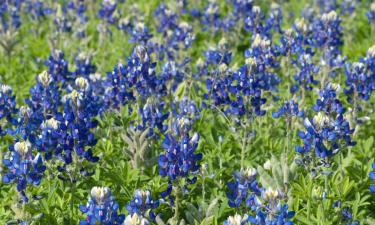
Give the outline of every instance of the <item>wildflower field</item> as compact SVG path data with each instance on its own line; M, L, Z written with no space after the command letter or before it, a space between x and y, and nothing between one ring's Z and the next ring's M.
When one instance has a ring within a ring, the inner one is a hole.
M375 225L375 1L366 0L0 0L0 225L58 225L62 224L99 225L325 225Z

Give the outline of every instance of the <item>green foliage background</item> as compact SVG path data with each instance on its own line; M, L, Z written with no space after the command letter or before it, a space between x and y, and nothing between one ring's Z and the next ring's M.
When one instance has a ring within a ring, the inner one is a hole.
M19 196L13 186L0 183L0 224L26 216L44 215L34 224L77 224L83 217L78 208L80 203L86 203L90 191L93 186L107 186L111 188L123 211L136 189L149 189L158 194L166 188L167 182L158 175L157 161L154 157L163 152L160 139L151 146L150 166L143 173L138 169L132 168L125 150L130 147L123 138L123 134L131 119L120 113L110 113L101 119L96 135L100 140L94 152L102 157L99 163L93 165L95 172L94 176L77 182L74 196L70 195L72 187L56 178L48 175L39 186L31 188L33 194L44 196L41 200L32 202L23 209L15 207ZM334 201L341 199L343 205L352 209L354 219L358 219L363 224L375 224L375 195L370 195L368 174L375 157L374 145L375 123L375 114L367 114L371 119L362 126L354 138L359 143L354 147L346 150L336 157L335 172L328 181L329 193L327 200L323 201L319 198L325 183L320 179L313 179L303 168L294 168L294 174L289 182L293 198L289 200L292 209L296 211L295 224L341 224L341 213L331 207ZM202 135L198 150L203 153L202 166L198 181L184 197L182 205L182 217L190 224L220 224L230 215L234 215L234 210L228 207L226 196L226 182L230 180L234 171L239 169L240 138L231 129L231 125L220 112L205 110L193 128ZM9 58L4 51L0 53L0 70L1 82L10 85L14 90L20 105L29 94L29 88L34 85L36 75L45 70L44 61L49 55L52 47L50 39L52 25L50 20L38 24L25 19L16 39L18 43ZM82 41L67 33L61 37L55 47L63 51L72 65L74 57L80 52L94 52L94 62L98 67L98 72L104 75L120 61L124 61L134 46L128 42L129 36L114 28L112 37L107 37L101 44L96 27L99 20L95 18L100 2L93 2L90 6L89 15L88 38ZM294 154L294 147L298 142L295 132L303 126L297 121L290 130L291 137L290 144L286 136L286 123L282 120L275 120L269 114L277 108L277 103L270 102L267 116L258 119L253 126L257 133L246 150L245 165L251 167L261 166L265 161L274 157L275 165L283 166L282 153L286 145L288 150L287 164L292 165ZM369 2L362 1L355 14L343 19L344 33L344 43L343 52L351 61L365 55L368 48L375 44L375 35L365 15ZM243 51L250 46L249 37L244 32L211 34L199 30L200 24L194 21L196 40L187 54L191 56L194 64L208 47L216 45L223 36L233 45L233 66L244 64ZM129 5L136 3L142 13L145 23L150 26L152 33L156 34L153 13L160 1L140 0L127 0L126 4L121 5L122 15L132 14ZM307 2L299 0L279 1L282 6L285 17L284 27L290 27L294 19L288 17L287 13L295 13L296 19ZM279 177L273 172L269 173L264 171L260 173L264 183L277 186ZM163 218L170 218L173 212L167 207L161 207ZM11 139L2 138L0 149L5 152ZM267 11L271 1L257 1L263 10ZM202 91L190 94L197 102L201 102ZM306 108L311 107L316 96L307 96ZM286 87L282 87L279 93L282 99L287 99ZM282 77L287 76L289 69L284 67L278 72ZM191 4L203 7L205 1L193 0ZM225 11L229 7L225 1L219 1L221 9ZM367 109L374 109L374 97L367 104ZM176 96L182 93L185 86L181 86ZM73 197L73 207L68 206Z

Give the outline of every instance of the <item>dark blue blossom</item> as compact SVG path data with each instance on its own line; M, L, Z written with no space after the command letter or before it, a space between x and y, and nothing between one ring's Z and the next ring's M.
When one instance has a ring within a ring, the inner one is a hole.
M34 185L38 185L40 184L46 168L43 163L42 157L40 154L34 155L31 144L27 141L17 140L9 148L9 155L4 158L3 162L7 170L2 179L4 183L17 183L17 191L19 191L22 197L24 202L28 202L28 198L25 192L28 184Z
M166 107L165 102L157 99L153 99L151 96L143 106L139 108L139 112L141 116L142 122L142 124L138 125L138 128L143 130L149 128L149 136L153 136L154 134L154 130L157 128L160 132L164 133L168 128L168 125L164 124L169 115L169 112L166 112Z
M30 89L30 93L31 97L25 100L32 112L32 117L30 121L34 125L37 130L42 123L42 122L51 118L55 116L57 112L60 105L60 96L59 89L56 82L54 81L52 76L45 71L38 75L36 85Z
M338 98L337 94L340 89L340 86L336 84L328 84L319 93L319 97L321 97L316 100L315 106L314 104L313 107L314 111L319 112L323 112L329 115L333 113L340 114L341 114L345 113L345 109L342 104L340 100Z
M294 61L293 63L298 69L294 75L294 79L296 82L290 89L291 93L295 93L296 92L301 88L304 90L312 90L313 87L318 84L318 80L314 77L319 71L319 67L314 64L312 60L312 55L308 53L303 53L298 56L298 60Z
M313 108L318 114L315 115L312 120L306 117L304 123L306 130L305 132L299 131L298 134L303 141L303 146L297 146L296 149L299 154L306 154L313 150L315 151L315 155L320 158L325 158L334 155L345 147L355 145L351 137L354 131L350 127L349 123L344 116L345 109L340 101L336 97L337 86L328 84L325 89L320 92L321 98L317 100L317 101Z
M369 10L366 14L367 17L370 24L374 23L375 19L375 3L372 3L369 8Z
M83 77L87 79L88 79L90 75L95 74L96 70L96 66L92 63L92 60L90 56L83 53L80 53L75 59L75 70L73 73L75 78L79 77Z
M272 112L272 116L275 118L277 118L281 117L285 115L287 117L297 116L300 117L304 116L304 111L299 109L298 103L293 100L295 99L293 99L289 101L285 101L283 105L275 112Z
M64 166L73 163L73 154L92 162L96 162L100 159L92 154L92 147L96 145L97 141L92 131L98 124L94 117L96 117L100 111L101 106L101 102L98 98L98 96L93 95L87 80L83 78L77 78L76 83L76 88L70 93L66 97L63 114L63 123L61 123L59 127L61 130L60 140L61 146L61 152L57 153L59 158L65 162Z
M13 114L17 113L17 111L15 97L12 90L9 86L2 84L0 84L0 120L4 118L5 118L9 121L12 121Z
M353 98L359 98L364 100L368 100L375 89L375 78L369 69L368 69L366 64L359 62L353 63L347 63L345 67L345 71L346 79L345 83L348 88L343 91L348 97L349 102L353 102ZM363 61L366 62L366 59Z
M101 19L105 21L109 24L114 24L116 23L118 19L115 13L117 6L117 5L116 1L112 0L103 0L101 4L101 7L98 12L98 17Z
M150 191L148 191L136 190L134 196L134 197L126 207L126 208L130 215L137 214L138 216L150 218L152 220L154 220L156 216L155 212L152 210L156 209L159 205L159 200L153 200Z
M228 203L229 207L238 208L244 205L241 204L245 204L250 207L255 209L258 203L256 195L260 195L261 189L258 184L256 177L257 173L256 169L250 168L248 169L239 171L234 174L235 180L232 182L228 182L227 186L229 190L227 193Z
M323 50L323 55L321 59L321 63L325 66L326 64L329 68L333 68L342 66L345 59L341 56L341 52L339 48L344 44L342 38L343 36L341 24L341 20L335 11L331 11L324 14L318 19L314 21L313 26L313 36L315 41L315 45ZM331 71L330 74L334 74L334 71Z
M80 205L80 210L86 215L86 219L80 221L80 225L94 225L99 224L122 225L125 219L125 214L119 214L119 206L112 195L111 190L106 187L93 187L91 191L91 195L87 204L88 205Z
M372 182L375 182L375 163L372 163L372 170L369 174L369 177L372 183L370 186L370 191L371 193L375 193L375 184Z
M202 157L201 153L196 154L195 151L198 146L199 136L196 132L191 139L187 133L185 136L178 139L169 134L166 134L162 145L166 152L159 156L159 172L161 176L168 176L171 180L175 180L180 177L187 177L190 175L192 175L198 171L200 167L198 162Z
M134 99L133 92L130 88L128 83L126 67L120 63L115 66L113 71L108 73L105 81L105 95L104 104L105 102L104 108L113 109L118 109L129 101Z
M242 170L236 173L235 174L235 181L227 183L229 190L227 193L229 207L244 209L243 208L249 209L248 213L245 217L247 218L247 224L237 216L228 219L224 224L234 225L241 224L274 225L278 224L287 225L292 225L293 223L290 219L295 215L294 211L289 211L287 204L283 203L284 194L278 190L274 190L271 188L266 189L261 187L257 180L257 173L255 169L249 168L251 169Z
M51 75L53 80L57 82L61 82L64 84L69 81L71 81L71 72L69 72L68 67L68 62L65 60L63 51L57 50L53 50L51 54L47 60L46 60L45 64L48 68L48 74L50 74Z
M11 29L16 30L21 26L21 19L20 15L21 11L22 1L17 0L15 1L2 1L0 4L0 33L2 32L4 33L9 30Z

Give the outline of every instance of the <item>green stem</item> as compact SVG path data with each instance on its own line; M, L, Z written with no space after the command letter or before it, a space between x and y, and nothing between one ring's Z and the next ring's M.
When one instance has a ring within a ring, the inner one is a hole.
M180 201L179 203L180 198L179 200L180 190L179 183L177 183L177 185L175 187L175 194L174 211L174 216L173 218L177 225L179 218L179 205Z
M241 153L241 170L244 169L244 164L246 149L247 142L246 139L246 128L243 133L244 133L243 136L242 140Z
M73 225L74 223L73 216L74 218L74 212L73 214L74 208L74 196L75 188L75 184L72 180L71 183L71 185L70 189L71 193L70 206L70 224Z

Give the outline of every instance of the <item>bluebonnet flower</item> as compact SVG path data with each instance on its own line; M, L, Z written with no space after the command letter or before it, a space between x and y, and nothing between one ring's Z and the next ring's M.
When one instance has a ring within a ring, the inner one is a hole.
M375 45L371 47L368 50L364 59L362 59L362 63L364 63L368 69L370 73L370 76L375 74Z
M313 86L318 84L318 80L314 77L319 71L319 67L314 64L312 60L312 55L308 53L304 53L299 55L297 60L292 63L298 68L298 70L294 75L294 80L297 82L290 88L290 92L293 93L297 92L300 88L303 90L312 90Z
M345 113L345 109L342 104L340 100L338 98L337 94L340 90L340 86L336 84L327 84L324 89L320 90L319 95L321 97L316 100L316 104L314 105L313 106L314 111L319 112L323 112L327 114L327 115L331 115L332 113L341 114Z
M53 9L45 6L45 4L40 0L26 0L25 2L27 11L28 11L31 16L32 19L35 20L40 20L45 18L49 15L53 13Z
M193 100L189 100L187 97L183 97L181 101L177 102L174 102L171 107L172 109L173 116L176 118L177 117L187 117L190 119L194 120L200 118L200 110L196 104Z
M357 62L353 63L346 63L345 70L346 79L345 83L348 88L343 91L348 97L349 102L353 102L353 98L357 97L364 100L368 100L370 98L371 94L375 89L375 81L374 77L368 70L367 65L361 62Z
M243 203L251 207L256 207L256 204L258 204L256 196L261 193L261 189L256 178L258 172L253 168L247 168L249 169L242 170L235 173L234 176L235 180L232 182L228 182L227 186L228 186L229 191L227 192L228 204L230 207L237 208L241 207Z
M35 86L30 89L30 93L31 97L25 101L30 108L32 112L32 116L31 121L37 130L42 123L42 122L51 118L56 114L60 105L60 96L59 89L52 77L46 70L37 76L37 81Z
M232 59L232 53L229 51L225 49L210 49L203 54L205 54L206 62L207 64L212 65L219 65L223 63L227 65L229 65Z
M168 127L169 126L164 123L168 117L169 116L169 112L165 112L165 102L160 100L161 99L155 99L151 97L150 97L144 105L139 108L139 112L142 118L142 124L138 124L138 128L142 130L149 128L150 128L149 132L149 136L153 136L155 134L153 130L157 128L160 132L164 133L168 128Z
M191 137L187 134L183 137L177 139L170 134L166 134L162 145L166 152L159 156L159 172L162 177L167 176L173 181L180 177L187 177L192 174L196 173L199 169L198 161L203 157L201 153L196 154L195 151L198 147L199 135L200 134L196 133Z
M375 3L372 3L369 8L369 10L366 14L367 17L370 24L374 22L375 20Z
M253 4L254 1L252 0L229 0L229 3L233 5L234 10L233 11L233 15L235 15L240 18L246 18L248 15L249 17L252 12Z
M304 144L296 147L297 152L301 154L307 154L311 150L315 150L315 155L319 158L327 158L334 155L345 147L355 145L351 138L354 130L350 128L349 122L345 119L344 115L345 109L337 98L336 92L340 86L328 84L320 93L321 98L317 100L313 108L318 114L315 115L312 120L305 117L304 124L306 131L299 131L298 133L299 137L303 140Z
M372 163L372 170L374 170L369 173L369 177L371 181L371 182L375 181L375 163ZM371 193L375 193L375 185L373 184L371 184L370 187L370 191Z
M215 32L222 28L222 21L220 17L220 13L218 3L217 5L217 1L213 0L214 1L209 1L207 5L204 10L204 13L200 12L197 14L196 15L200 17L200 21L202 25L203 23L203 30L211 30Z
M353 14L355 10L358 3L358 1L347 0L343 0L340 5L340 13L344 15L349 15Z
M57 153L58 157L64 161L64 167L60 169L64 172L66 166L73 163L73 156L76 155L82 159L83 158L91 162L96 162L100 159L92 154L92 147L96 145L97 141L92 131L96 127L98 123L94 118L99 113L101 106L101 102L97 99L98 97L91 94L89 83L85 78L76 78L76 88L65 97L66 101L64 106L63 117L64 122L60 124L61 133L60 142L62 147L61 152Z
M48 74L50 74L51 75L53 80L57 82L61 82L64 84L69 81L71 81L71 74L69 71L68 67L68 63L65 59L64 57L64 53L61 51L56 49L52 51L52 52L48 59L46 60L45 64L48 68Z
M286 204L283 205L279 203L278 204L276 199L265 206L265 209L259 209L256 214L255 216L249 216L249 220L250 224L258 225L263 224L268 224L272 225L277 224L288 225L292 225L294 224L291 219L292 219L296 212L292 211L288 211L288 205Z
M119 214L118 209L119 211L119 205L115 200L112 194L110 189L106 187L93 187L91 191L91 195L87 204L88 205L80 205L80 211L86 214L86 219L80 221L80 225L89 225L102 224L121 225L125 219L125 215Z
M148 50L144 45L139 45L134 48L131 57L128 58L128 63L126 68L127 74L128 83L130 87L135 87L135 90L138 97L144 100L148 97L153 96L159 97L165 94L165 85L160 78L156 75L155 69L156 67L156 63L151 61Z
M348 207L346 207L342 208L342 204L341 200L338 200L334 202L332 207L335 208L337 208L340 212L341 220L347 224L345 225L359 225L359 221L357 220L353 220L353 215L352 217L351 209Z
M118 19L115 13L117 6L117 5L116 1L112 0L103 0L101 4L101 7L99 11L98 12L98 17L103 20L107 22L106 23L110 24L114 24L116 23Z
M38 151L43 152L44 152L45 159L47 160L51 159L54 155L55 152L59 152L61 147L59 145L61 131L59 128L60 124L63 122L63 118L61 114L57 114L56 119L52 117L51 118L44 121L43 122L40 127L41 131L37 138L35 142L36 148L37 146Z
M178 15L170 9L168 7L166 4L160 4L156 9L154 13L154 15L158 22L158 32L166 32L169 30L173 30L177 27L177 23Z
M274 224L293 225L293 222L291 220L295 213L294 211L288 211L288 205L280 202L283 197L283 193L280 192L271 188L267 189L263 189L262 196L263 203L261 205L256 211L256 215L254 216L249 215L249 222L252 224Z
M315 3L315 4L319 7L320 13L328 13L334 10L337 10L338 8L337 0L326 0L328 1L320 0L316 0Z
M22 197L24 202L28 202L28 198L25 192L28 184L36 185L40 184L46 168L43 164L42 156L38 153L37 155L33 155L31 143L27 141L18 140L14 140L16 142L9 147L9 155L2 161L8 170L4 175L2 179L4 183L17 183L17 191L19 191Z
M5 118L9 121L12 121L13 114L17 113L17 111L15 97L12 90L8 85L0 84L0 120L4 118Z
M170 96L185 79L185 81L189 80L190 76L189 72L190 60L191 59L187 58L186 57L184 61L180 63L176 61L172 60L168 61L162 65L162 70L158 75L162 84L165 84L167 92Z
M54 24L57 34L64 33L68 33L72 32L73 28L73 24L72 22L66 14L66 13L65 9L64 11L61 5L58 5L58 7L55 14L54 20Z
M253 34L260 34L264 35L268 34L268 31L266 31L263 23L265 18L265 17L260 7L258 6L253 6L251 10L251 11L244 21L244 27L245 29Z
M359 221L357 220L353 220L353 216L351 212L350 208L346 207L347 208L342 209L341 213L344 221L346 222L346 225L359 225Z
M235 174L235 181L228 183L229 192L227 192L228 202L229 206L235 208L240 208L244 207L250 209L246 217L248 222L243 224L281 224L290 225L294 223L290 220L294 216L294 212L288 210L288 205L282 203L285 194L271 188L266 189L261 187L256 178L257 173L255 169L249 168L251 169L241 170ZM229 224L242 224L244 223L233 223L235 221L239 222L239 220L232 220L232 223L226 222ZM246 206L242 204L246 202Z
M75 1L73 0L68 3L66 7L66 11L72 12L73 16L78 18L80 24L86 24L88 21L88 16L86 15L87 7L84 1Z
M149 31L149 29L144 23L140 22L138 22L133 26L129 28L124 27L124 20L121 20L120 23L121 29L123 29L127 31L131 36L131 37L129 40L130 43L136 43L142 45L147 45L149 41L153 36Z
M91 56L84 53L80 53L75 59L75 65L76 67L74 73L73 71L74 77L83 77L87 79L88 79L91 74L95 74L96 70L96 67L92 62Z
M11 29L13 30L17 30L21 25L21 20L20 15L22 2L20 1L2 1L0 4L0 32L6 33L5 32Z
M165 41L164 46L161 46L160 50L164 49L165 53L163 54L167 55L167 58L171 60L178 58L178 54L182 47L181 48L182 45L185 50L190 47L195 39L195 34L194 36L192 26L185 22L180 22L173 30L173 32L167 32L165 35ZM159 56L163 52L158 52ZM163 56L158 58L163 59Z
M252 63L256 71L254 72L260 73L264 72L269 68L274 68L279 66L279 65L276 59L277 53L277 52L272 45L271 40L266 37L258 33L252 36L251 48L247 49L245 52L245 57L255 62Z
M113 71L108 73L105 81L105 90L104 107L108 109L118 109L129 101L134 99L133 92L128 85L127 72L126 68L123 64L119 63L119 64L115 66Z
M248 216L246 214L243 216L237 214L233 216L229 216L225 222L224 220L224 225L247 225L248 223Z
M157 208L160 205L159 200L153 200L150 191L148 191L136 190L134 196L134 197L126 207L127 210L132 217L135 213L136 214L140 217L144 217L149 218L153 221L154 220L156 216L154 211L153 210Z
M88 20L86 13L86 4L82 1L70 1L65 4L59 5L55 13L54 21L55 27L58 33L56 34L63 33L68 33L73 32L78 38L82 38L86 36L86 27Z
M297 116L300 117L304 116L304 111L299 109L298 103L293 100L295 99L293 99L289 101L285 101L283 105L275 112L272 112L272 116L275 118L277 118L281 117L285 115L287 117Z
M268 27L272 27L274 30L275 31L281 34L283 33L282 26L281 28L283 21L283 17L282 10L281 6L275 3L272 3L271 6L271 10L269 16L269 18L267 18L266 25Z
M313 36L315 41L315 45L323 49L323 55L321 59L322 66L329 66L329 68L333 68L340 67L343 65L345 59L341 56L341 52L339 48L344 44L342 38L343 36L341 24L341 20L335 11L331 11L322 15L320 19L315 20L313 24ZM334 71L330 71L330 75L334 75Z

